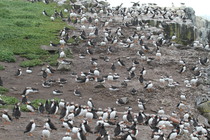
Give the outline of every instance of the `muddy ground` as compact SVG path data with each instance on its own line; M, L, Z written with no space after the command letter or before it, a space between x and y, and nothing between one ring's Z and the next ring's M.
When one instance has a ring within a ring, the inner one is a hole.
M138 50L141 50L141 46L136 44L133 48L123 48L120 44L113 46L114 52L111 54L107 54L107 49L110 44L104 47L100 46L98 41L96 47L90 47L94 51L93 55L88 55L86 52L87 41L84 41L78 45L73 45L69 44L64 47L69 48L73 51L73 64L70 71L56 71L48 79L66 78L68 82L63 87L57 86L58 85L48 88L41 87L42 82L41 69L47 65L33 67L33 74L28 74L25 72L26 68L22 68L23 74L19 77L14 76L18 68L20 68L19 63L25 59L17 56L17 61L14 63L8 63L0 62L5 68L0 74L4 83L4 87L10 89L9 93L7 95L15 97L21 101L21 94L25 87L33 87L39 89L39 93L30 93L27 100L42 99L50 99L54 98L65 99L65 101L72 102L83 105L87 105L88 98L92 98L96 108L116 107L118 112L125 112L125 107L129 106L133 108L133 112L138 113L137 100L139 98L146 100L146 108L145 113L151 114L151 113L155 114L159 107L163 107L167 115L171 115L172 111L179 111L176 107L180 100L181 93L185 93L187 97L186 105L188 110L197 117L197 112L194 108L194 101L196 96L206 92L203 83L195 87L187 88L183 81L186 78L190 79L194 76L190 69L193 66L197 64L200 56L209 56L208 52L202 51L198 51L193 48L181 49L167 44L160 47L160 49L162 56L160 60L156 58L155 53L156 49L150 40L145 39L145 43L150 48L149 52L145 52L145 56L153 58L152 62L148 64L146 61L142 61L140 57L136 54ZM32 114L28 112L22 112L22 116L19 120L15 120L9 125L3 125L2 120L0 126L0 139L5 140L15 139L16 140L35 140L40 139L42 128L44 124L44 120L49 117L53 117L46 114ZM79 75L81 71L86 72L94 68L91 64L90 58L97 58L98 67L101 71L100 76L108 75L110 73L117 73L121 76L118 80L111 82L106 81L104 84L105 88L95 88L99 83L92 81L85 84L75 82L75 78L70 73L75 72ZM121 83L128 74L127 68L131 66L133 58L134 59L141 63L137 65L135 72L136 76L129 82L126 88L121 87ZM57 118L52 118L52 122L57 126L58 130L51 133L51 139L56 140L61 139L64 135L66 131L62 126L62 122L58 119L60 115L57 115ZM152 131L149 126L139 125L139 133L137 137L138 140L145 140L150 139ZM159 81L161 76L172 76L173 78L179 85L174 87L162 86ZM37 125L32 137L25 134L23 132L30 119L34 118ZM116 104L116 99L121 98L122 97L129 97L129 103L121 106ZM139 83L138 78L143 67L148 71L144 78L145 80L143 84ZM181 68L178 62L182 59L186 62L187 70L181 74L179 72ZM149 81L153 81L154 87L152 91L148 92L143 86ZM130 28L122 27L122 32L126 33L126 37L132 34L135 29L134 27ZM103 31L100 25L96 25L100 28L99 35L95 40L99 41L103 41ZM52 92L55 88L63 91L63 95L57 96L53 95ZM117 64L117 59L120 58L124 61L126 66L122 68ZM108 89L112 84L119 87L120 91L111 91ZM73 94L74 89L80 90L82 94L82 97L78 97ZM139 31L139 34L148 33L153 30L149 28ZM109 25L114 31L121 24L115 23ZM110 132L111 137L113 137L113 131L116 126L106 127ZM92 140L96 138L96 135L90 134L87 137L88 140ZM106 56L110 57L109 62L106 62L99 57ZM77 35L81 33L81 29L79 29L71 33L71 35ZM81 53L86 54L85 59L80 59L77 55ZM112 72L111 67L111 63L114 63L116 67L116 71ZM136 95L131 95L132 88L134 88L138 91ZM79 126L81 119L76 118L75 125ZM165 130L166 137L171 130L171 128L169 128ZM93 130L95 124L95 120L90 124ZM177 119L179 119L183 116L182 111ZM119 121L122 120L122 115L119 115ZM77 29L80 28L80 24L76 24ZM204 77L203 76L198 79L203 81ZM198 65L200 69L205 66ZM12 110L9 110L9 114L12 114ZM86 33L90 32L87 28ZM90 24L84 24L87 26Z

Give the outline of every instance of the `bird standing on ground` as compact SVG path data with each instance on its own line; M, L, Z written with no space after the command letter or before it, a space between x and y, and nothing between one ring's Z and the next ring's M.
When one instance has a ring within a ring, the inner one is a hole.
M19 103L18 103L14 105L12 116L13 116L17 119L19 119L21 115Z
M4 110L2 116L2 117L4 120L5 121L4 124L11 124L9 123L13 120L12 119L8 113L8 110Z
M33 136L32 133L35 129L36 125L34 121L35 120L30 120L29 124L27 125L25 130L24 133L28 133L29 131L29 136Z
M57 129L54 124L53 124L49 118L46 120L46 122L44 126L45 127L49 130L52 131L53 130L57 130Z
M18 69L15 75L16 76L18 77L22 75L22 70L20 69Z
M44 129L42 131L42 135L41 133L42 140L48 140L50 137L50 132L44 125Z

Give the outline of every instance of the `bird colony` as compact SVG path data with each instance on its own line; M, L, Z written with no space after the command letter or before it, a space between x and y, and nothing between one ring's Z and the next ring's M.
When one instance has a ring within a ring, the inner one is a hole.
M171 7L161 7L152 3L148 4L134 3L132 7L126 8L122 4L116 7L111 7L104 2L99 2L96 0L91 3L85 3L66 1L68 8L64 9L59 12L55 9L54 15L50 15L44 10L42 16L45 16L54 22L59 19L66 21L68 25L61 30L59 36L59 45L50 40L50 46L59 48L59 56L58 60L59 64L70 65L70 71L61 72L49 65L39 68L35 67L24 70L20 68L11 77L16 78L17 81L21 81L26 77L38 77L36 83L28 83L20 97L20 94L14 96L20 98L20 102L14 105L13 109L2 109L1 118L3 127L9 129L8 139L15 130L22 133L13 137L21 139L68 140L74 139L83 140L154 140L176 139L206 140L210 140L210 130L207 122L198 120L200 116L196 110L194 104L195 96L205 93L206 68L208 67L209 55L206 48L198 44L194 45L189 44L188 49L182 49L182 45L176 43L176 33L172 35L165 34L163 25L161 23L156 27L151 26L149 20L160 21L166 23L176 22L180 24L192 23L183 7L177 8ZM30 100L39 98L45 99L44 103L40 102L37 109ZM68 60L67 50L71 50L73 56L72 63ZM28 112L22 112L20 109L21 104L25 104ZM202 47L202 51L196 50L197 47ZM1 84L2 86L5 78L1 78ZM5 105L2 99L0 104ZM75 29L67 27L72 25ZM48 0L43 1L48 4ZM73 43L69 41L73 39Z

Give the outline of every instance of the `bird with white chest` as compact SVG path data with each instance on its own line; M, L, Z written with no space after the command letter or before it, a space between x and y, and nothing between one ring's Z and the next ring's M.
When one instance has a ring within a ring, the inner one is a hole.
M97 78L100 74L100 72L98 68L95 68L94 73L94 74Z
M94 104L93 103L92 98L89 98L88 102L87 100L87 104L90 108L94 108Z
M3 121L4 119L4 124L10 124L12 121L12 119L8 113L8 110L4 110L2 115Z
M61 50L60 55L59 53L59 58L62 59L66 57L66 55L64 51L65 50Z
M112 73L109 73L107 77L108 82L109 81L113 81L114 78L113 77Z
M50 137L51 132L46 128L46 127L45 125L42 131L41 136L43 140L48 140Z

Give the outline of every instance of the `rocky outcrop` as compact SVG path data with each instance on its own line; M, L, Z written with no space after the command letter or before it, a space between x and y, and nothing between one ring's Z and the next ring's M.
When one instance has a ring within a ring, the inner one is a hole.
M191 7L187 7L183 10L186 11L186 16L188 20L184 22L179 20L167 21L160 19L152 19L144 20L144 22L147 22L151 26L159 27L160 25L162 26L165 33L168 37L175 35L177 36L176 42L180 44L187 45L188 45L194 42L193 41L197 40L204 45L208 43L210 43L210 21L207 20L201 17L195 15L195 11Z
M197 108L201 115L203 115L208 121L209 123L210 121L210 97L208 95L204 94L198 97L197 98L195 102Z

